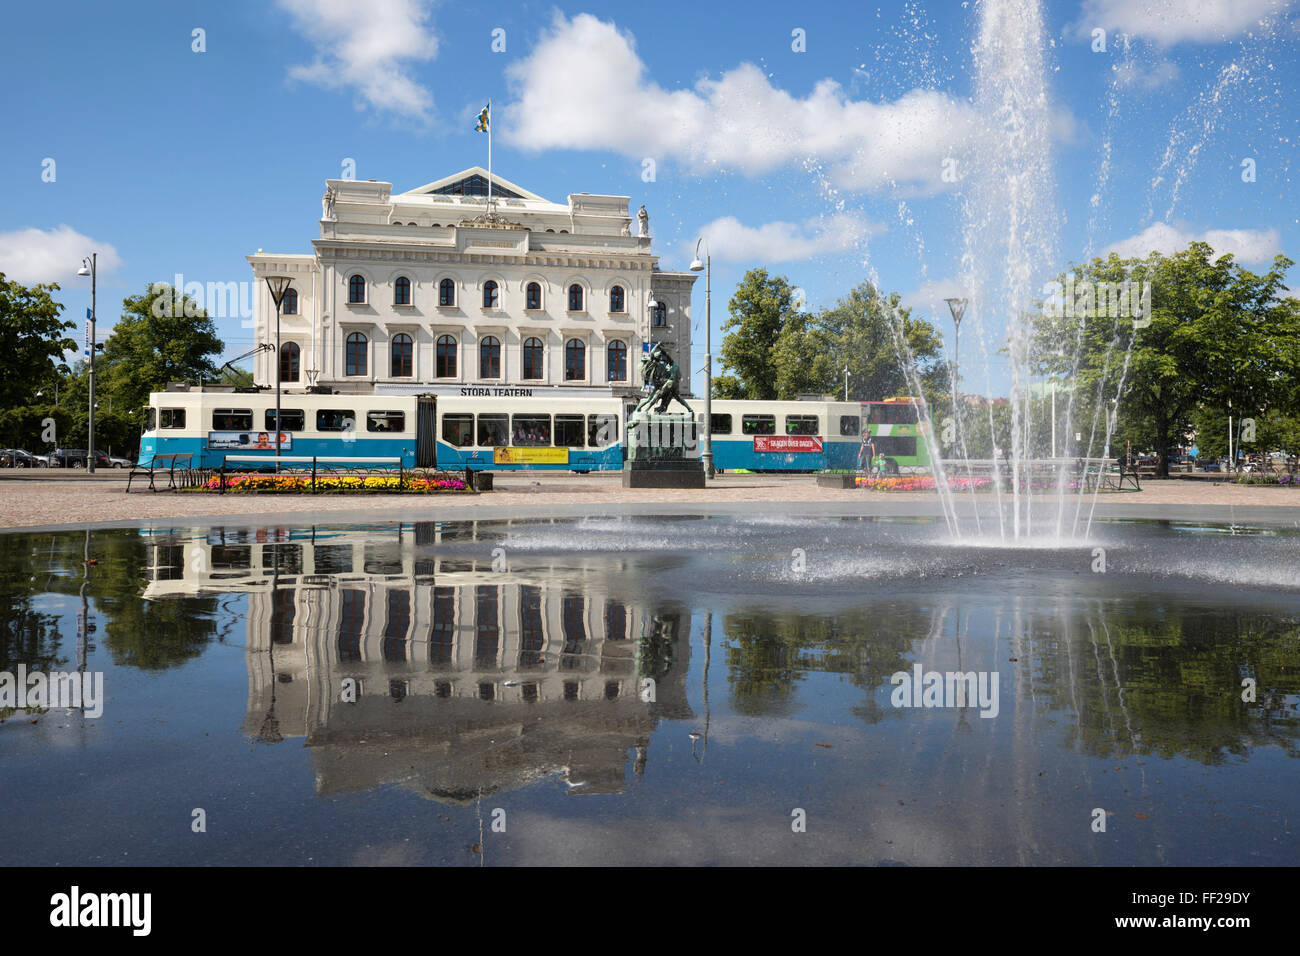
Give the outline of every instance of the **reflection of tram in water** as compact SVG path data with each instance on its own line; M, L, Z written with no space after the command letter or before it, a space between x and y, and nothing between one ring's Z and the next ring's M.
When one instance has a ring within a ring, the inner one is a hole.
M288 458L399 458L404 468L435 467L451 470L498 471L524 470L619 471L626 457L625 425L631 405L616 397L514 397L295 393L284 394L281 400L282 454ZM802 472L856 467L861 431L866 426L877 442L877 453L901 466L926 466L929 462L914 400L902 398L869 403L808 400L782 402L717 400L712 403L711 434L716 470ZM274 457L276 400L272 392L215 391L210 389L152 393L141 443L141 462L160 454L192 454L196 467L217 468L227 458ZM257 461L231 461L239 469L259 468ZM703 419L700 400L692 400L700 423ZM687 457L699 456L698 446L688 450Z
M689 665L690 615L678 608L655 608L626 585L631 572L595 558L537 559L521 570L495 570L493 550L513 523L419 522L344 531L301 529L180 529L149 533L151 565L145 599L210 593L247 594L245 651L250 685L244 733L267 742L299 736L314 750L320 792L352 792L398 780L440 799L456 800L458 794L507 789L566 767L579 793L625 790L629 751L635 772L644 767L651 734L661 718L689 719L685 680Z

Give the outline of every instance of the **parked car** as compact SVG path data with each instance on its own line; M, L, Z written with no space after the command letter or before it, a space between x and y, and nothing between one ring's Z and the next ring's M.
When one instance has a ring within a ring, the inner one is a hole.
M0 467L42 467L43 463L39 457L23 449L1 449L0 454Z
M56 448L51 457L53 466L57 467L86 468L89 453L84 449L60 449ZM111 467L108 457L101 452L95 452L95 464L97 468L106 468Z
M103 467L122 468L127 468L131 467L135 464L134 460L115 456L109 455L101 450L96 450L97 457L97 467L101 466L100 462L104 462Z

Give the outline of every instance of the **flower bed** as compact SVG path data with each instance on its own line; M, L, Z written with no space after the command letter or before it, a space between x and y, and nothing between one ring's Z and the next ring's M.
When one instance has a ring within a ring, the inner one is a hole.
M1255 474L1243 474L1235 479L1234 483L1242 485L1273 485L1287 487L1295 487L1300 486L1300 477L1289 474L1263 473Z
M934 490L936 486L935 478L927 476L896 476L880 478L860 477L856 479L856 486L878 491L923 491ZM985 477L970 478L955 477L948 480L949 488L956 491L978 490L991 486L992 479Z
M333 492L449 493L470 491L463 479L408 476L399 480L398 476L318 476L314 483L310 475L286 474L273 475L238 474L225 476L224 491L237 493L270 492L294 493ZM223 490L221 476L213 476L197 490L219 492Z

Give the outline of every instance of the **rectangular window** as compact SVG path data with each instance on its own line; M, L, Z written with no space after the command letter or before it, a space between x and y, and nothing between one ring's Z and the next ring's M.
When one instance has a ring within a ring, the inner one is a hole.
M319 409L316 416L316 427L318 431L333 431L340 432L355 429L355 410L333 409Z
M477 419L478 426L477 439L477 445L484 447L501 447L509 445L509 431L508 416L504 414L480 414Z
M878 456L905 457L914 457L917 453L917 440L915 436L878 436L874 438Z
M588 416L588 446L594 448L603 448L617 443L619 439L618 416L610 414L594 414Z
M742 433L746 435L776 435L776 421L774 415L743 415L742 420Z
M732 416L729 414L711 414L711 434L722 434L727 435L731 434L732 428Z
M380 410L368 412L366 418L367 432L401 433L405 431L405 412Z
M162 428L171 429L181 429L185 427L186 411L184 408L161 408L160 424Z
M353 553L351 545L318 545L313 548L314 572L319 575L326 575L351 573L353 568Z
M785 434L805 436L819 434L819 417L815 415L786 415L785 420Z
M289 409L281 408L281 418L283 422L282 431L300 431L305 430L305 412L301 409ZM274 408L265 410L265 428L269 431L276 431L275 419L276 415Z
M252 409L213 409L213 430L222 431L250 431L254 428Z
M860 418L857 416L840 416L840 421L839 428L841 436L857 436L860 432Z
M513 415L512 420L512 444L518 446L549 446L551 442L551 419L549 415Z
M584 447L584 415L577 415L556 414L555 419L555 446L560 447L573 447L580 448Z
M157 409L153 407L146 407L146 416L145 431L154 431L157 426L158 416Z
M873 403L868 406L868 421L873 424L915 424L918 420L918 408L910 402L900 402L898 403Z
M468 413L448 413L443 416L442 436L443 440L454 447L464 447L473 444L474 416Z

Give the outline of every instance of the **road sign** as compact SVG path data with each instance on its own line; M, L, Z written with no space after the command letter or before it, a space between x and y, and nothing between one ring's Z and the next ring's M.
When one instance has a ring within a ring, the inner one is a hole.
M1194 446L1189 449L1188 453L1190 457L1194 458L1198 457L1199 453L1199 447Z

